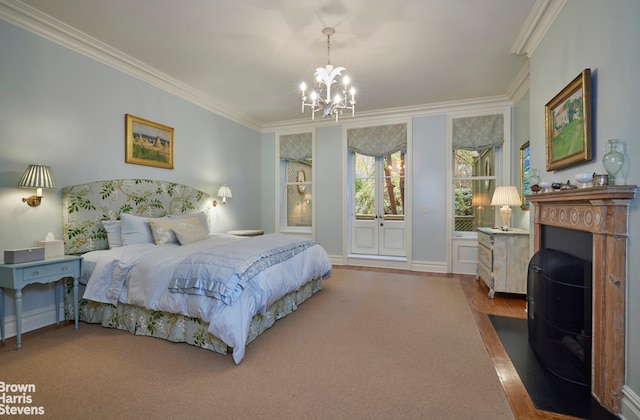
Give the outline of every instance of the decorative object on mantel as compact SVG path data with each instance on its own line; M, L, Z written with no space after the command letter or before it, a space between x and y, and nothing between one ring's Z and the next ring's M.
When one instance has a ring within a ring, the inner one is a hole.
M547 171L564 168L593 160L592 159L591 110L591 72L588 68L583 71L549 102L545 106L546 143L547 157Z
M622 145L620 139L609 139L608 142L608 151L604 155L602 161L603 165L609 176L609 185L616 185L615 177L622 167L624 163L624 156L620 149Z
M575 189L578 187L570 183L570 179L569 181L568 179L566 184L561 184L560 189L561 190L568 190Z
M33 207L39 206L43 195L42 190L43 188L48 189L55 189L56 187L55 182L50 167L42 165L29 165L25 171L17 186L19 188L36 188L36 194L22 199L22 201Z
M331 64L330 49L330 37L335 34L335 29L330 27L326 27L321 31L327 38L327 63L326 67L318 67L314 74L316 82L316 86L312 89L309 96L310 102L307 102L306 90L307 86L304 81L300 86L301 94L300 98L302 107L302 113L304 113L305 107L310 107L313 121L316 113L322 111L325 118L331 118L335 117L336 122L344 109L351 110L353 118L355 115L355 89L353 86L349 88L350 79L346 74L342 79L342 91L331 98L331 85L336 82L335 78L342 75L342 72L346 70L345 67L335 67Z
M581 184L581 188L587 188L592 181L593 183L593 178L594 178L593 174L587 173L580 173L575 175L575 180Z
M552 182L548 181L543 181L539 182L539 185L542 189L544 193L553 191L552 190L551 188L552 186Z
M510 206L521 205L521 200L519 194L515 186L498 186L495 190L491 202L491 206L503 206L499 209L502 222L501 230L506 231L510 230L509 228L509 224L511 216L511 210Z
M542 187L538 184L532 184L530 188L533 193L537 193L542 190Z
M605 174L596 174L594 171L593 176L593 182L594 186L604 186L609 185L609 175Z

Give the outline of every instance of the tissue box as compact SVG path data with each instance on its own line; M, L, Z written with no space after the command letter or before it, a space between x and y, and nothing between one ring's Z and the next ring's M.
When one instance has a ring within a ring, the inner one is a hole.
M9 264L22 263L27 262L43 260L45 257L45 249L42 247L35 248L30 248L11 250L4 251L4 263Z
M64 256L64 245L63 240L51 240L47 241L38 241L37 243L38 247L44 247L44 257L47 258L60 256Z

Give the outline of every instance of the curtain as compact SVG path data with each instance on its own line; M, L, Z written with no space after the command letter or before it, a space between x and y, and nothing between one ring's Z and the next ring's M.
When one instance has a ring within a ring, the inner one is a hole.
M307 160L312 158L312 133L298 133L300 134L281 135L279 144L280 150L280 160L293 160L300 161Z
M453 149L482 150L502 145L504 141L504 114L490 115L477 117L455 118L452 121L452 135Z
M369 156L379 157L399 151L407 149L407 124L396 124L392 125L347 129L347 135L348 147L350 151Z

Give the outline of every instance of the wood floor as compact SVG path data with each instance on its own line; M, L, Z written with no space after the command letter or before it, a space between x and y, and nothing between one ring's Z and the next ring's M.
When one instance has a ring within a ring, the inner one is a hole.
M526 301L524 296L496 293L493 299L488 298L489 288L481 281L476 280L475 276L463 276L457 275L462 286L489 354L492 360L514 415L518 419L574 419L574 417L538 410L534 406L529 397L525 388L520 379L487 315L496 315L526 319L527 315L525 311Z

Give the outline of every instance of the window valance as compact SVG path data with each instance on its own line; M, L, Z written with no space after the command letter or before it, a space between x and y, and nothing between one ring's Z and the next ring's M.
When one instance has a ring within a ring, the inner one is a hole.
M504 141L504 118L503 114L496 114L476 117L456 118L452 119L452 141L454 149L478 150L482 150L502 145Z
M396 124L390 125L349 129L347 129L347 135L348 147L350 151L359 153L364 155L378 157L404 150L407 148L407 124Z
M296 161L308 160L312 158L312 133L300 133L298 134L281 135L279 144L280 152L280 159L283 160L298 160Z

